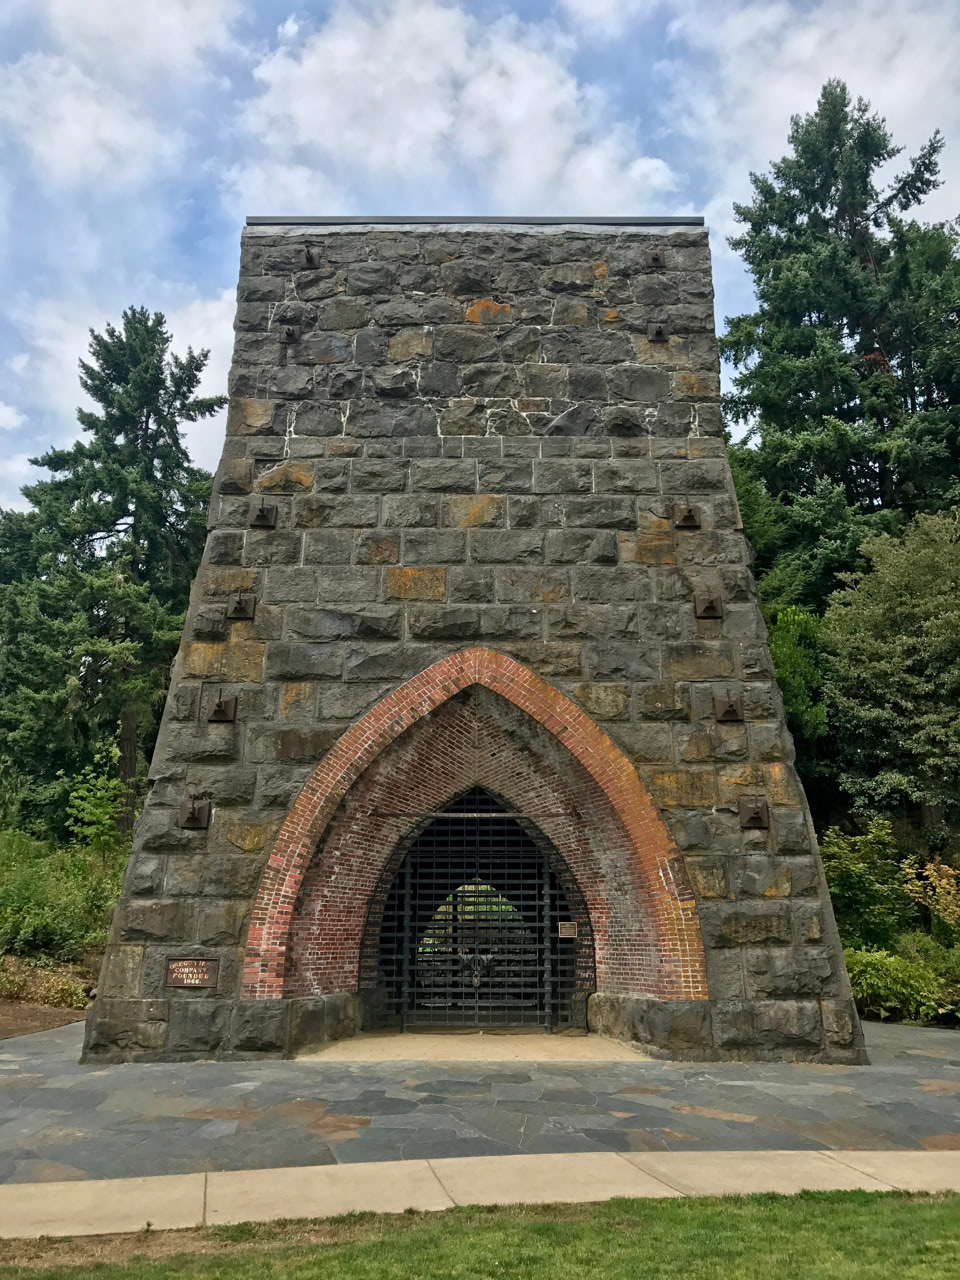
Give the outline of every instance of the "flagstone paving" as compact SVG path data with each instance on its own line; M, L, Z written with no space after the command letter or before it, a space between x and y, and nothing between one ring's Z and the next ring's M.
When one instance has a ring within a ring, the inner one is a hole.
M527 1153L760 1150L960 1150L960 1031L868 1024L865 1029L872 1065L860 1067L745 1063L693 1064L641 1060L612 1062L271 1061L79 1066L82 1026L76 1024L3 1042L0 1054L0 1182L56 1181L327 1164Z

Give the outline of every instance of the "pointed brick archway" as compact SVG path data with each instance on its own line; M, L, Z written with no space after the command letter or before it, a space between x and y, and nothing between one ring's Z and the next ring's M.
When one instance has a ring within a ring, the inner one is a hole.
M668 1000L707 1000L707 987L702 944L695 903L686 883L671 836L652 799L627 757L579 706L524 665L498 652L477 646L443 657L381 700L337 741L305 784L281 828L261 880L248 931L241 997L250 1001L283 997L290 939L303 880L337 810L364 772L406 731L471 686L486 687L532 718L569 752L596 785L622 833L633 864L630 870L643 886L647 922L660 958L658 990L647 993Z

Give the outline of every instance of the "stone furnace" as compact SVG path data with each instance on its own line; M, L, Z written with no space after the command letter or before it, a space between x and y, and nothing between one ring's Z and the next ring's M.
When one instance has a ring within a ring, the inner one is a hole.
M211 502L208 538L174 669L145 802L87 1029L85 1059L159 1059L293 1053L366 1028L533 1027L562 1034L592 1028L668 1057L864 1060L862 1037L767 646L721 432L708 239L699 219L259 219L243 235L227 436Z

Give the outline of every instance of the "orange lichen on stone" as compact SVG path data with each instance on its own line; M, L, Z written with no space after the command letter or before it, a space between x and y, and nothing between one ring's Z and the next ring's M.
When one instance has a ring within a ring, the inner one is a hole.
M230 844L246 853L262 852L275 838L281 822L279 817L270 821L256 823L222 818L219 823L224 839Z
M233 682L258 681L262 679L265 646L263 642L246 640L239 643L232 640L227 642L185 642L181 649L182 674L189 677L214 678Z
M316 695L316 685L311 682L282 682L280 690L280 708L281 716L285 717L295 710L305 710L312 711L312 702Z
M468 322L486 324L497 324L509 322L512 312L510 304L502 304L491 298L474 300L467 308L465 314L465 318Z
M668 808L677 807L704 807L711 808L716 804L717 796L716 776L712 769L689 769L687 770L650 772L642 770L644 780L660 806Z
M258 492L271 493L284 493L308 491L312 488L314 479L314 464L298 460L286 460L262 474L255 483L255 488Z
M445 598L446 584L445 568L439 567L416 568L412 567L391 567L386 570L385 580L386 586L386 595L390 598L406 600L441 600Z
M445 502L444 523L461 528L491 524L502 520L504 509L504 497L499 495L485 494L483 495L457 495L449 497Z
M638 533L623 531L618 532L619 555L622 562L652 565L670 565L675 563L676 557L675 535L670 520L642 510L638 520Z
M576 699L588 713L600 719L612 719L621 716L629 705L630 693L629 686L621 684L586 683L575 686L573 692Z
M613 323L618 320L619 316L617 308L611 307L604 310L602 318L605 323Z
M708 375L691 372L676 372L674 379L675 394L677 399L700 400L715 400L719 394L719 379L713 374Z
M226 434L230 436L241 436L267 434L271 431L277 401L235 397L230 400L227 417Z
M606 279L608 276L608 269L605 261L600 260L593 263L593 274L596 279Z

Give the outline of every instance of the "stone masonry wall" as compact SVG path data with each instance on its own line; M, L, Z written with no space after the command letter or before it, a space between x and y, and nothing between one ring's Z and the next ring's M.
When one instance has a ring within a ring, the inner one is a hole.
M479 644L520 661L585 710L629 758L665 819L697 905L710 999L671 1007L648 992L598 991L590 1012L596 1027L677 1055L862 1059L862 1042L825 884L770 661L722 438L707 233L697 227L467 227L438 225L393 227L248 226L243 239L227 434L210 510L208 542L193 593L129 867L88 1029L86 1057L149 1058L287 1051L356 1029L361 1011L351 991L321 991L287 1000L240 1000L241 969L252 904L276 834L303 784L340 734L398 685L453 651ZM163 985L167 959L190 956L220 960L216 987L184 990ZM219 701L232 718L210 720ZM199 803L182 826L186 798Z

